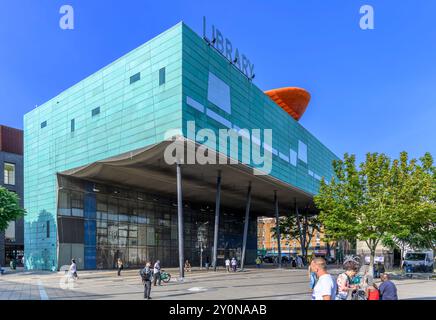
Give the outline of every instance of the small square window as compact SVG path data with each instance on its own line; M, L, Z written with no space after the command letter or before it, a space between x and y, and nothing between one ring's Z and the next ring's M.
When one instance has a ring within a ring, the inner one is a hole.
M93 117L99 114L100 114L100 107L98 107L92 110L92 115Z
M164 84L166 79L165 78L166 73L165 71L165 67L164 67L160 69L159 72L159 85L160 85Z
M130 77L130 84L132 84L140 80L140 73L141 72L137 73Z
M45 128L47 125L47 121L43 121L45 122L42 122L40 126L41 128Z
M72 119L71 122L71 132L74 132L75 130L75 119Z

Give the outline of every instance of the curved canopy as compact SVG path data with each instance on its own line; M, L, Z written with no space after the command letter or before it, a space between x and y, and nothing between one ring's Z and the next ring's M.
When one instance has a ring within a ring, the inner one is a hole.
M265 91L265 93L284 110L296 120L298 121L304 113L309 103L311 97L309 92L304 89L295 87L284 87L286 88L281 88Z
M264 215L274 214L274 206L273 191L276 190L279 201L280 210L284 212L290 212L296 201L301 209L314 210L313 195L277 179L270 175L255 175L252 168L242 163L234 164L223 164L228 158L218 152L209 149L210 156L216 157L216 164L201 165L197 164L182 164L183 195L184 201L207 203L211 204L215 203L216 179L219 171L222 176L222 187L221 202L223 206L244 212L246 200L247 187L251 182L252 188L251 211ZM167 164L164 158L165 149L172 141L165 141L160 143L95 162L79 167L60 172L58 174L96 182L122 186L130 186L152 194L160 194L175 198L177 189L176 170L176 165ZM185 150L197 150L200 145L187 139L176 142L182 144L186 143Z

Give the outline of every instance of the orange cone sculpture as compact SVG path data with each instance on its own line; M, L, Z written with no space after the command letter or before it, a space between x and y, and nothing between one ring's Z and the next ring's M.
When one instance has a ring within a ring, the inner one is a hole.
M309 103L311 97L309 92L304 89L295 87L284 87L286 88L281 88L265 91L265 95L266 94L284 110L296 120L298 121L304 113Z

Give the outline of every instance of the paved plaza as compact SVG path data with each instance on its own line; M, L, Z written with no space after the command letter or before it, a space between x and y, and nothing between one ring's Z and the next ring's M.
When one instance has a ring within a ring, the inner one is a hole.
M263 268L263 269L248 268L245 272L227 273L222 269L216 272L195 270L187 274L183 283L177 281L177 269L165 269L174 276L169 283L152 288L152 299L186 300L207 299L216 300L239 299L254 300L258 299L275 300L308 300L311 296L308 287L307 270ZM116 276L116 270L109 271L79 271L79 279L73 284L68 285L62 272L57 273L43 272L26 272L20 271L10 272L0 277L0 300L56 300L73 299L98 300L113 299L134 300L143 299L143 289L138 270L124 270L121 277ZM436 300L436 281L423 279L409 279L407 280L394 280L398 288L399 299L429 299ZM339 269L334 269L331 273L338 273Z

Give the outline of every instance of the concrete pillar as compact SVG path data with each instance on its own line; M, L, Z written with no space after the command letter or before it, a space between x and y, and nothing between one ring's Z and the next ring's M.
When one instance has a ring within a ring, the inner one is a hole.
M278 201L277 192L275 189L274 194L275 209L276 223L277 242L278 250L278 265L280 269L282 265L281 262L282 259L281 254L281 236L279 222L279 216Z
M184 235L183 231L184 229L183 214L182 191L182 185L181 166L179 162L177 162L177 196L178 218L178 237L179 259L179 268L180 280L183 280L184 276Z
M249 215L251 202L251 182L248 187L247 197L246 202L246 208L244 224L243 243L242 251L241 266L241 270L245 269L244 268L245 259L246 251L246 246L248 234Z
M217 181L216 200L215 217L214 234L213 255L213 266L215 272L217 268L217 254L218 238L219 226L220 210L221 180L221 172L218 173Z

